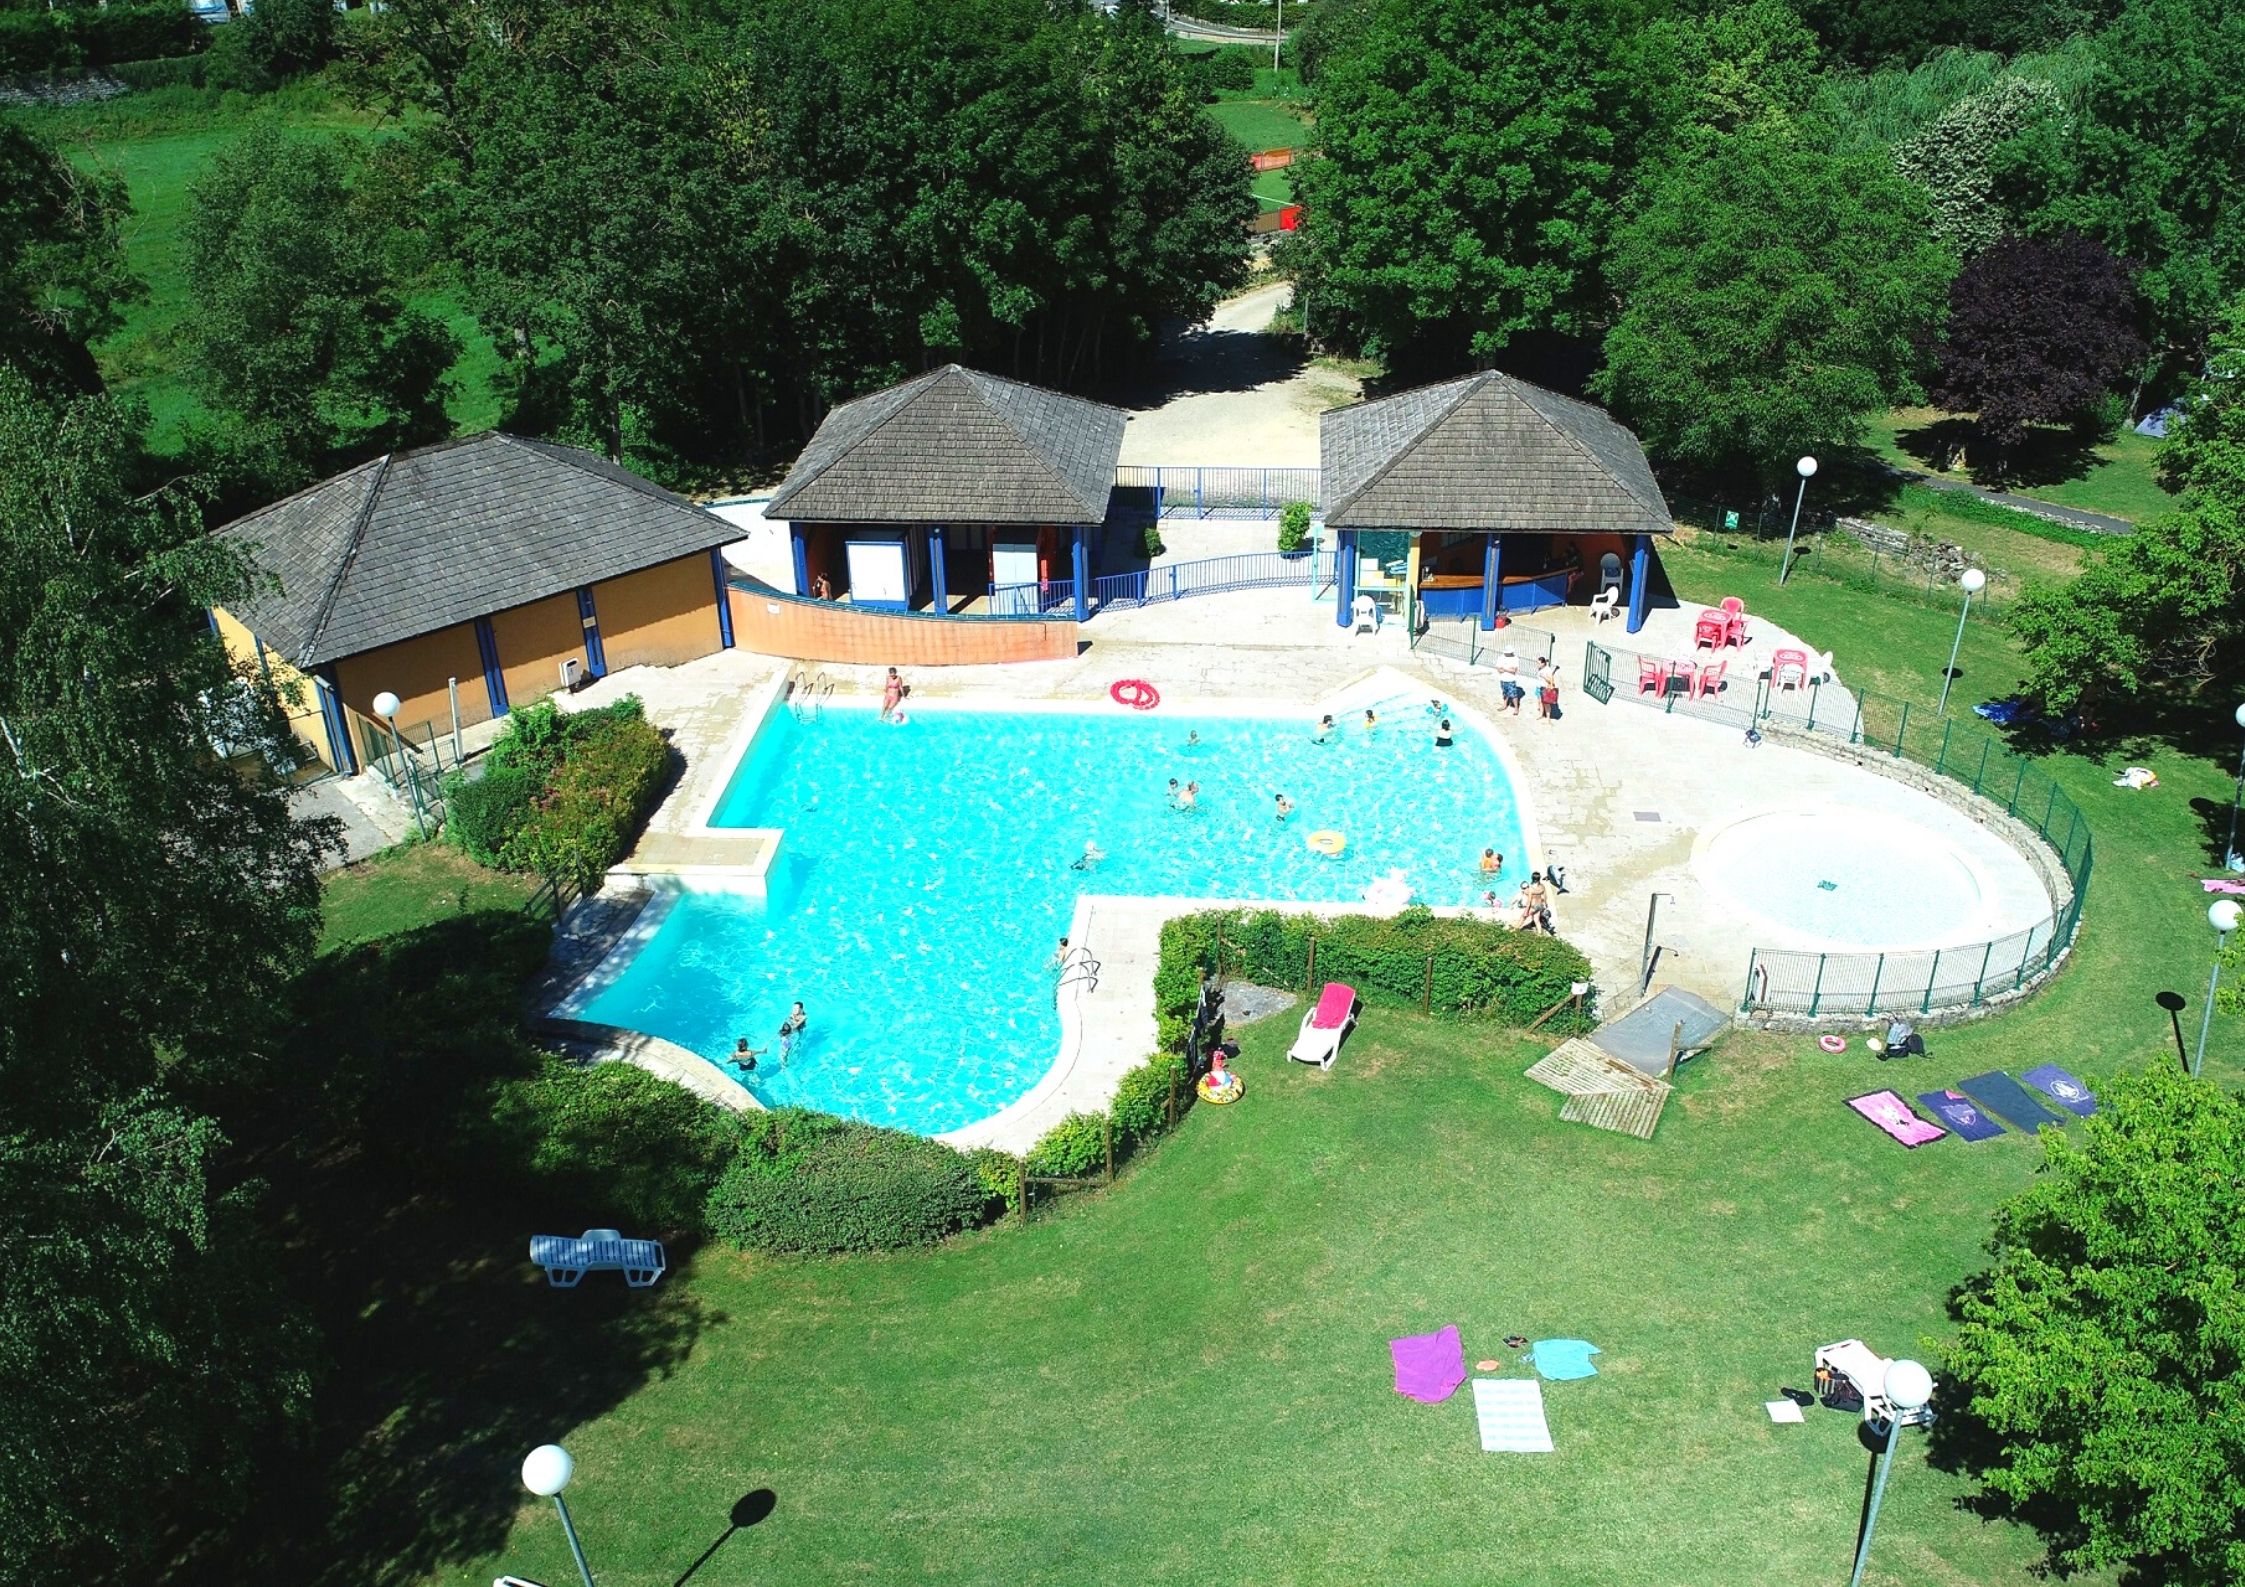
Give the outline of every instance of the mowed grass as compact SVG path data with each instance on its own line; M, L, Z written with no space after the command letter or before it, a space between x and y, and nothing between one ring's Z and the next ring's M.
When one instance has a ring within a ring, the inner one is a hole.
M520 908L534 890L532 880L486 869L455 848L441 842L403 845L331 873L325 883L321 951L398 934L443 919L487 909Z
M2160 441L2125 430L2111 441L2084 446L2063 430L2036 426L2011 462L2017 477L2005 480L2003 488L2015 494L2132 520L2172 509L2176 499L2159 484L2155 466ZM1970 456L1948 471L1934 468L1944 451L1970 437L1969 421L1928 409L1903 409L1871 418L1869 440L1874 451L1891 463L1947 478L1992 483L1975 477Z
M384 124L309 90L263 97L175 91L53 111L19 113L27 123L56 140L81 166L118 175L126 187L132 210L124 231L128 262L147 287L145 296L127 309L122 327L94 349L106 379L117 394L142 400L150 409L150 444L160 453L177 453L191 427L212 417L184 380L181 330L196 311L197 291L187 269L185 230L193 186L215 158L259 116L277 116L301 131L364 138L384 135ZM433 285L408 293L409 302L444 321L463 344L446 410L458 430L469 431L495 426L502 410L495 382L500 367L496 349L451 288Z
M1283 103L1269 99L1233 98L1220 100L1207 106L1206 112L1251 152L1300 147L1307 140L1308 122Z
M1859 1061L1726 1051L1693 1067L1650 1144L1558 1122L1558 1099L1520 1076L1541 1047L1503 1034L1378 1011L1329 1074L1286 1063L1287 1015L1243 1031L1244 1105L1202 1110L1113 1191L922 1255L774 1265L711 1249L664 1283L688 1285L711 1323L673 1371L589 1426L555 1429L579 1462L571 1505L600 1579L624 1587L670 1587L723 1532L736 1499L769 1488L776 1507L703 1566L710 1581L1537 1583L1611 1587L1837 1581L1848 1569L1866 1459L1854 1418L1817 1410L1804 1427L1773 1427L1761 1403L1806 1380L1815 1344L1858 1335L1904 1351L1938 1328L1944 1294L1978 1262L1983 1208L2027 1181L2040 1150L2025 1138L1906 1154L1845 1112L1841 1099L1871 1084ZM1598 1378L1545 1388L1554 1455L1482 1454L1468 1391L1433 1407L1394 1394L1385 1340L1451 1323L1463 1328L1466 1356L1523 1371L1502 1337L1584 1336L1602 1347ZM1962 1513L1960 1481L1929 1469L1914 1438L1892 1485L1873 1582L2028 1584L2035 1540ZM572 1570L551 1509L524 1499L508 1546L441 1574L464 1585L507 1571L559 1582ZM568 1307L577 1297L539 1292L524 1304Z

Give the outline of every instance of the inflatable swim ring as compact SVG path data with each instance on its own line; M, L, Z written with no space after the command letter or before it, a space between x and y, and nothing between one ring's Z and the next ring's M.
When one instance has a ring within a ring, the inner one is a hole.
M1244 1094L1244 1083L1234 1074L1229 1088L1219 1091L1211 1086L1210 1077L1204 1076L1197 1082L1196 1089L1200 1099L1212 1105L1223 1106L1238 1101Z
M1311 851L1331 857L1337 857L1345 850L1346 838L1340 831L1329 829L1321 829L1308 834L1305 840L1307 846Z
M1152 709L1160 703L1160 696L1154 686L1144 680L1136 679L1124 679L1117 682L1110 687L1110 696L1117 703L1142 711Z
M1837 1054L1843 1052L1846 1046L1845 1039L1837 1035L1829 1034L1819 1037L1819 1046L1827 1053Z
M890 725L895 726L905 725L909 719L903 711L897 711L892 713L889 719Z

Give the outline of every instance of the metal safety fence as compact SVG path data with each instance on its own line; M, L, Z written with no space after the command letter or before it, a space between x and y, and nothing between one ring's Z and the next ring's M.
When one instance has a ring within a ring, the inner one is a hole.
M1165 564L1094 578L1086 590L1087 605L1091 611L1124 610L1194 597L1251 588L1297 586L1320 593L1336 579L1333 552L1304 550L1297 552L1257 552ZM1075 595L1072 581L1047 581L1041 584L993 585L989 592L993 610L1024 612L1058 610L1071 604Z
M1229 517L1272 518L1296 501L1316 507L1320 499L1320 471L1316 468L1221 467L1125 465L1117 468L1116 483L1120 488L1152 491L1157 516L1205 518Z
M1833 952L1756 948L1751 953L1741 1010L1833 1019L1966 1010L2021 989L2056 963L2073 941L2093 869L2092 835L2080 809L2043 767L1990 734L1921 702L1847 690L1831 681L1778 690L1768 677L1744 678L1709 697L1639 689L1639 655L1589 643L1584 674L1612 680L1608 692L1671 712L1756 730L1766 727L1819 736L1911 762L1996 805L2050 846L2065 880L2063 895L2046 918L2006 936L1935 949L1882 952Z
M1476 619L1433 619L1411 638L1411 648L1417 654L1434 656L1472 666L1496 668L1508 649L1531 679L1537 660L1556 655L1556 636L1549 631L1515 623L1485 631Z

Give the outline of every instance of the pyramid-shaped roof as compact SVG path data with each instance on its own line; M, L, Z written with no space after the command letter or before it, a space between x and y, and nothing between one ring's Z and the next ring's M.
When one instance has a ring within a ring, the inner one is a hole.
M575 448L495 432L378 458L234 521L219 534L248 548L258 567L278 581L231 608L258 636L300 668L318 665L739 539L739 528L603 458Z
M1673 522L1636 436L1600 408L1490 370L1327 412L1322 418L1321 453L1325 522L1335 528L1586 533L1672 533Z
M1126 417L1119 409L952 365L839 406L829 413L766 509L767 517L796 521L899 524L999 523L1095 526L1106 519Z

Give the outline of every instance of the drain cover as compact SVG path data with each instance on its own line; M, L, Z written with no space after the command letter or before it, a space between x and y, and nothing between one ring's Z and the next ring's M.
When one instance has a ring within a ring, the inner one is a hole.
M1633 816L1636 821L1646 823L1658 823L1663 819L1658 811L1636 811Z

